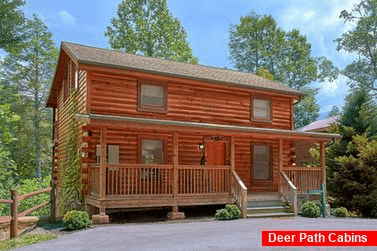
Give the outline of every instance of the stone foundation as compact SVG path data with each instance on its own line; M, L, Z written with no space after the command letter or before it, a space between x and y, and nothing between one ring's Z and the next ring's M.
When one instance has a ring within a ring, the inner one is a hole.
M92 224L108 224L110 223L109 218L109 216L105 214L99 214L95 215L92 215Z
M168 212L168 215L167 216L169 220L175 220L184 219L185 217L185 213L183 212Z

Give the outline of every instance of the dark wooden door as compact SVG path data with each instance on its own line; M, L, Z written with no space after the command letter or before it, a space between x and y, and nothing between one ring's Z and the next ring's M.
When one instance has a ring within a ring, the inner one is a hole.
M225 176L224 169L217 169L216 166L222 166L226 165L226 143L222 141L208 141L206 150L207 158L207 165L214 166L213 170L208 171L208 184L210 185L209 192L219 192L224 191L226 182L225 181Z
M226 143L221 141L209 141L211 142L207 142L207 147L206 151L207 157L207 165L226 165Z

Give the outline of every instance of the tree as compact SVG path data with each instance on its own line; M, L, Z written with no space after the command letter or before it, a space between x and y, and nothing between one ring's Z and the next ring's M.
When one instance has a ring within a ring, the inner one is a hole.
M229 32L230 33L228 46L230 51L230 56L229 58L237 70L256 73L260 69L266 69L273 75L275 80L279 80L277 69L278 65L278 59L280 55L280 50L279 45L284 44L284 32L278 27L276 22L272 16L262 16L253 12L248 15L240 18L240 25L231 25Z
M335 195L335 202L336 206L343 206L350 210L359 212L363 217L372 217L377 218L377 147L377 140L370 140L365 136L357 134L349 144L349 146L355 149L356 153L355 155L335 157L340 168L334 172L332 182L332 194Z
M314 97L318 92L318 90L309 86L314 81L334 80L337 74L335 68L329 60L323 57L315 58L311 56L311 45L307 41L306 37L300 34L299 30L293 30L287 33L278 27L276 22L272 16L262 16L252 13L247 16L241 17L239 25L231 25L229 42L230 58L236 69L253 73L258 73L259 69L264 69L271 73L274 80L303 91L306 96L306 100L301 101L295 108L295 128L304 126L316 120L319 115L319 106Z
M365 89L355 89L349 93L345 98L345 104L343 109L343 113L340 119L340 123L345 126L353 128L357 134L361 134L365 133L370 126L370 121L368 121L364 115L364 110L368 109L368 105L372 101L372 97L369 91Z
M28 142L29 148L33 149L35 162L35 170L36 176L41 180L42 176L41 159L44 152L44 148L48 148L51 133L50 124L45 122L50 120L49 113L44 107L44 103L55 68L57 52L52 36L47 27L35 14L32 19L27 21L25 28L25 32L26 36L21 49L19 53L11 53L4 59L4 76L11 82L16 84L19 92L22 96L21 104L22 110L20 114L22 118L24 126L19 132L24 138L28 138ZM51 158L43 158L49 162ZM27 130L30 125L31 131Z
M341 112L338 106L334 105L328 114L327 117L328 118L338 115L342 114L341 113Z
M23 39L22 26L25 20L23 13L19 8L21 6L25 4L25 0L1 0L0 3L0 49L4 49L8 51L18 50L21 43Z
M336 40L337 44L337 51L344 51L356 55L357 57L353 62L346 66L344 70L341 71L342 74L349 78L349 83L351 87L356 86L362 88L368 88L366 89L377 91L377 23L377 0L363 0L358 4L356 4L351 12L344 10L341 13L340 18L343 18L345 23L351 24L354 28L344 34Z
M114 49L126 52L148 56L164 58L183 62L198 63L198 59L192 55L192 50L187 40L187 35L179 20L171 15L165 0L124 0L119 4L117 12L117 18L111 18L111 26L108 26L104 36L108 37L110 46Z

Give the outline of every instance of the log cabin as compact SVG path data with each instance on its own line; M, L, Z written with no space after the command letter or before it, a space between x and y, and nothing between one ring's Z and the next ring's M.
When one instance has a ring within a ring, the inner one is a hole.
M293 107L304 98L301 92L282 84L248 73L206 66L178 62L157 58L142 56L66 42L62 42L56 71L52 83L46 106L53 109L53 182L57 185L54 194L59 204L61 185L58 166L66 157L66 137L69 123L68 106L74 99L77 105L74 117L80 130L79 139L84 189L82 193L88 209L94 210L93 222L109 222L108 212L113 209L154 208L161 207L172 208L167 217L172 219L183 218L185 213L179 210L187 206L236 203L245 219L254 204L258 209L258 202L278 199L293 206L293 214L297 214L297 193L319 188L320 184L326 181L324 146L339 135L323 133L294 131ZM295 141L311 142L320 144L321 166L314 168L295 166Z

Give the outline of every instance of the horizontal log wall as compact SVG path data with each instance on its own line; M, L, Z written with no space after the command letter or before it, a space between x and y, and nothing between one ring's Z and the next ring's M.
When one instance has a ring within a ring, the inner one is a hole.
M65 89L63 89L67 87L62 85L58 93L58 105L56 113L56 122L57 130L55 130L57 133L56 137L57 139L56 145L57 145L55 157L54 175L54 179L59 181L58 175L58 168L59 164L63 161L66 155L66 138L68 134L69 120L69 114L68 110L70 101L72 97L65 97ZM75 64L67 59L66 63L67 67L67 71L69 68L69 84L70 90L76 90L77 108L77 112L82 113L87 113L87 72L83 70L79 70L77 75L78 79L77 89L75 89L76 68ZM81 125L79 125L81 129ZM81 140L81 138L77 140Z
M136 164L140 163L140 151L139 142L140 138L163 138L167 144L165 148L165 165L171 165L173 160L173 137L172 133L164 133L152 131L148 131L133 129L126 129L123 127L108 127L106 137L107 145L119 145L119 164ZM248 188L252 187L252 164L251 147L253 143L264 144L269 144L272 148L272 157L271 161L273 170L273 174L272 182L266 182L265 186L270 188L270 190L276 190L279 177L278 162L278 141L266 138L258 138L256 134L252 137L234 137L235 147L235 169L240 178ZM203 153L198 148L198 143L203 143L208 135L188 133L179 133L178 138L178 164L187 166L194 165L199 165ZM85 161L89 163L96 163L96 145L100 143L100 130L92 127L90 137L85 138L89 146L86 150L89 157ZM291 160L292 156L291 146L292 142L284 139L283 148L284 166L288 167L292 166Z
M292 103L291 97L271 92L264 92L242 88L232 87L228 85L202 82L191 80L186 80L170 77L161 78L156 76L156 83L164 83L167 87L167 114L138 111L137 97L138 93L138 82L140 79L151 78L153 75L123 71L119 70L118 74L112 73L102 72L97 68L90 68L89 66L88 71L91 80L89 84L89 109L91 113L102 114L106 114L118 116L128 116L199 122L252 126L267 128L286 129L290 130L292 123L291 109ZM272 122L259 122L251 121L251 97L258 97L271 98Z

